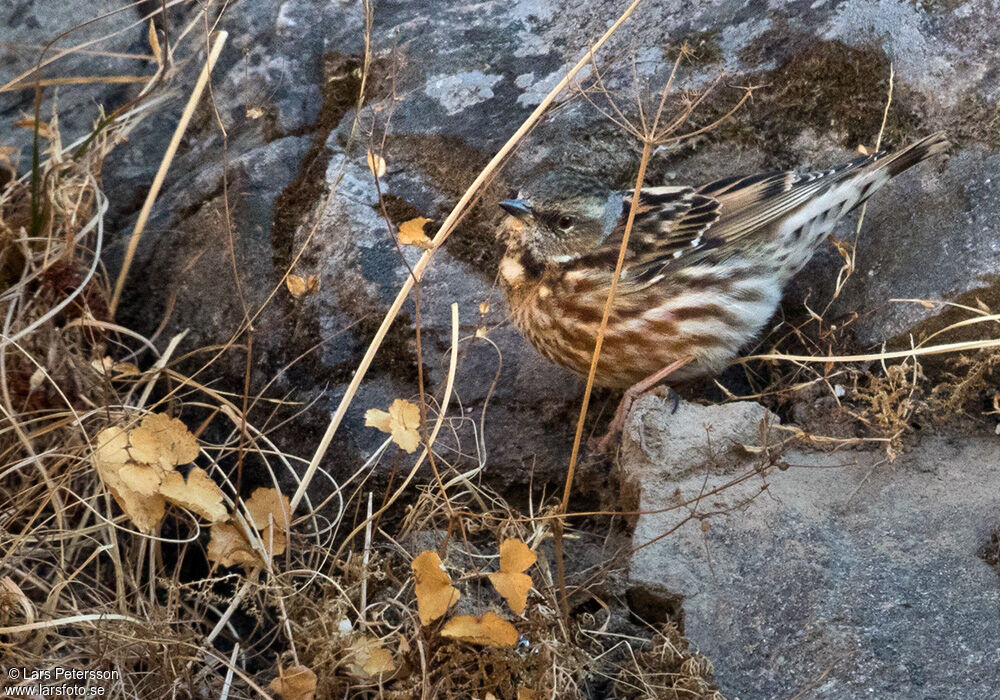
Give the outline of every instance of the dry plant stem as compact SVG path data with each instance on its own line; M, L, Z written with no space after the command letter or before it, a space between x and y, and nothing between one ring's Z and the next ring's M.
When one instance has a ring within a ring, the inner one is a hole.
M212 70L228 37L228 32L220 31L216 36L201 73L191 94L154 178L153 182L141 209L129 241L122 267L117 279L109 308L110 315L113 317L119 304L124 285L140 239L154 204L179 145L207 84Z
M589 405L604 337L614 298L620 278L630 234L633 226L640 198L636 196L632 199L622 238L619 254L596 338L595 346L577 423L563 495L559 508L559 516L566 515L582 439L584 424ZM569 616L568 599L565 577L565 566L562 543L563 523L560 516L553 520L553 528L557 574L557 584L560 591L560 607L565 622ZM642 186L654 143L650 138L645 138L634 189L638 191ZM664 92L670 89L669 81Z
M135 76L129 75L107 76L93 75L95 76L80 76L45 79L29 84L0 88L0 92L16 91L34 89L38 87L43 87L100 83L105 84L123 84L146 83L153 79L149 76Z
M831 356L788 355L779 353L761 354L740 358L734 363L743 364L757 360L772 360L811 363L844 363L882 361L895 359L910 358L1000 347L1000 337L991 339L957 342L925 347L917 347L907 350L892 351L868 354Z
M79 623L105 621L124 621L143 626L148 626L148 621L139 619L133 616L110 613L92 613L78 615L11 626L0 627L0 634L6 635L35 630L54 628L67 625L75 625Z
M297 506L327 450L372 361L392 323L409 294L415 281L421 279L436 250L448 237L472 200L500 164L541 117L558 95L593 58L598 51L634 12L643 0L634 0L599 39L547 95L474 180L445 220L431 242L431 247L424 252L413 268L413 274L407 277L370 344L328 426L296 492L291 499L292 510Z
M867 209L867 199L862 205L856 227L854 239L849 257L838 273L833 295L820 317L825 316L830 307L839 296L843 287L855 270L857 246ZM881 123L874 148L875 153L879 152L887 121L888 114L892 103L894 83L894 66L890 62L890 72L887 99L884 109Z
M361 594L359 617L358 622L361 627L366 625L365 617L367 606L367 590L369 566L371 551L372 540L373 502L373 494L369 491L367 502L365 537L365 544L363 552Z

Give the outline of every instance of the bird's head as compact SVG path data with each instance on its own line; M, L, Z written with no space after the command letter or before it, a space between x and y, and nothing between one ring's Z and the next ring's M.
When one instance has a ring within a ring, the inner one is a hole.
M501 231L509 249L528 251L539 262L565 262L596 248L609 236L621 217L623 200L621 194L610 190L594 178L575 171L554 171L529 181L520 189L516 198L499 202L499 206L508 214Z

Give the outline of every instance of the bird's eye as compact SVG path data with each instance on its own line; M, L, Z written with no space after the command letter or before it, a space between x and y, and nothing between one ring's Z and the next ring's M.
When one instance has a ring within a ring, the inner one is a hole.
M573 219L568 216L563 216L558 220L557 224L560 229L565 230L569 230L573 225Z

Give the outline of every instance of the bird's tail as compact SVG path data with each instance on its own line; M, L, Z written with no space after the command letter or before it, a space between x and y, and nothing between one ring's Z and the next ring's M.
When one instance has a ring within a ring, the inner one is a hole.
M874 169L885 172L889 178L893 177L936 154L943 152L950 145L943 130L921 139L901 149L884 155L880 154L873 161Z

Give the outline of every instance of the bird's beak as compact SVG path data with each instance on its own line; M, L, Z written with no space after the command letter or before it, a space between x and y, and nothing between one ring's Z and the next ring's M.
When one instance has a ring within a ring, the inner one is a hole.
M522 221L529 219L533 214L530 204L526 200L520 199L514 199L512 200L506 200L499 202L499 206L510 215Z

